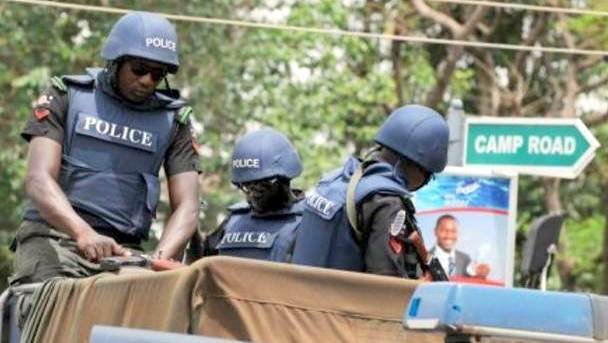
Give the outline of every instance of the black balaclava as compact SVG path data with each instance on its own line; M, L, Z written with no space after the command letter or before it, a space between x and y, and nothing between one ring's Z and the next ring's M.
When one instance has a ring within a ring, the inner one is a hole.
M250 205L256 214L262 214L275 212L284 208L295 198L290 187L290 181L286 179L280 178L276 182L272 183L265 181L255 181L247 184L248 191L244 191L247 201Z

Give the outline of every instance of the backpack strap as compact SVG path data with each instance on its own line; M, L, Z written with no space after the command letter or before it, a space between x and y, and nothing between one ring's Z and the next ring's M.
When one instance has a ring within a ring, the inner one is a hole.
M352 175L348 184L347 192L346 197L346 209L348 220L353 230L354 235L357 242L360 244L363 238L363 233L359 230L358 225L356 209L355 194L356 188L359 182L363 175L364 163L361 163L356 169Z

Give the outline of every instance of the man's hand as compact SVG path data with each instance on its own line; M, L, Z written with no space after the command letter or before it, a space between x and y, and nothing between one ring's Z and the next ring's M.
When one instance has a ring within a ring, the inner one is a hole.
M98 261L105 257L116 256L128 256L129 252L120 245L116 243L114 239L99 234L94 231L90 230L76 237L77 246L83 256L91 261Z
M482 264L477 264L475 267L475 276L484 279L486 279L490 272L490 267L489 265L485 263L480 263Z
M190 171L177 174L169 177L168 184L170 203L172 209L172 213L163 231L158 245L155 251L154 255L165 259L170 259L181 260L183 251L186 245L195 232L197 226L199 205L198 198L198 174L194 171Z

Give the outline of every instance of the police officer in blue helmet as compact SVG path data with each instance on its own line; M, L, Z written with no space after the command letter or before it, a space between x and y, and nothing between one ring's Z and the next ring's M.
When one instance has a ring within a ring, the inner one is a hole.
M232 157L232 182L244 193L246 201L228 207L229 214L216 231L205 240L205 255L225 255L281 262L288 262L291 257L295 238L302 216L304 193L300 190L292 189L290 183L292 179L300 175L302 171L302 164L294 147L285 135L271 128L263 128L240 137L236 144Z
M99 261L105 257L130 255L131 249L141 250L141 242L147 238L155 215L160 193L159 171L163 166L167 177L172 211L154 254L162 258L179 258L185 245L195 231L198 217L198 157L193 144L189 116L191 111L180 98L179 91L171 89L166 78L168 73L176 73L179 67L177 34L172 24L162 16L145 12L131 12L121 17L114 25L100 54L106 62L106 68L88 68L84 74L54 77L51 86L38 98L22 135L29 143L27 166L26 189L30 200L14 242L16 252L15 273L11 280L12 285L41 281L53 277L85 277L101 271ZM164 81L164 89L157 87Z
M446 165L448 141L448 126L441 115L428 107L417 105L407 105L393 111L376 134L375 141L378 145L365 161L350 157L342 167L328 174L320 180L313 193L308 196L294 251L292 263L410 278L420 278L427 267L428 256L421 256L413 239L413 232L417 232L415 242L420 243L419 232L415 229L414 208L410 199L411 193L423 187L432 179L434 174L442 171Z

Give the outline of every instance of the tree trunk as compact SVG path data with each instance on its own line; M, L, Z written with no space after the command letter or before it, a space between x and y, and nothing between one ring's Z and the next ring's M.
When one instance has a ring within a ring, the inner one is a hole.
M543 178L543 185L546 193L544 199L545 203L545 207L548 212L562 212L562 206L559 191L560 186L561 182L560 179L554 178Z
M608 177L605 177L602 184L602 189L604 209L604 228L603 251L602 259L603 271L603 279L602 294L608 295Z
M559 276L562 284L562 288L570 291L574 290L576 283L576 279L573 273L574 267L574 262L569 258L567 253L568 249L568 242L562 238L558 242L558 252L555 260ZM545 191L545 206L548 212L562 212L562 205L559 192L560 188L561 180L556 178L543 178L543 184ZM562 229L561 237L565 236L565 225Z
M402 67L401 60L401 50L402 42L397 40L393 40L391 44L391 56L393 71L393 78L395 85L395 90L397 97L398 101L398 105L401 106L405 103L404 99L402 83L402 76L401 71ZM395 26L394 35L402 35L403 33L398 23L396 21Z
M480 94L478 102L479 114L485 116L490 116L494 117L499 115L499 111L501 103L501 93L495 75L494 76L495 64L492 55L486 51L481 58L475 63L479 71L478 76L479 85L478 87Z
M462 47L458 46L452 46L447 49L447 56L445 60L440 63L438 73L439 77L437 83L433 89L429 94L425 102L426 105L432 108L436 108L437 106L442 100L445 91L449 85L453 74L456 68L456 63L462 55L464 51Z

